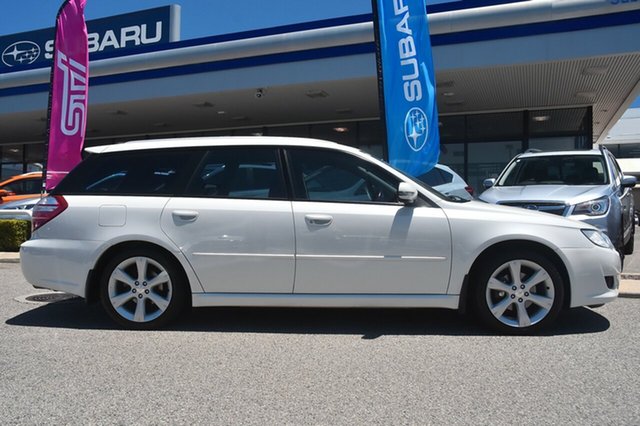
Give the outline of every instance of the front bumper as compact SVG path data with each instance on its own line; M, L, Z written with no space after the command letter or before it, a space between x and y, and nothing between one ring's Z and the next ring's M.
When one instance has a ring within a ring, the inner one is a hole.
M566 259L566 263L571 285L570 307L600 305L617 299L620 280L621 266L620 256L616 250L594 246L586 248L568 248L561 250Z

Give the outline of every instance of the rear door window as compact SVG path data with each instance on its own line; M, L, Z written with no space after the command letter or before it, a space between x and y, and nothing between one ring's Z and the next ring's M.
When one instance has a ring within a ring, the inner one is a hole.
M94 155L85 160L64 179L55 190L56 193L80 194L154 195L173 195L182 191L198 159L202 154L196 151L180 150L158 150L154 151L120 152L118 153Z
M287 194L277 149L273 148L258 148L245 147L241 148L218 148L209 150L188 186L186 196L262 199L287 199Z

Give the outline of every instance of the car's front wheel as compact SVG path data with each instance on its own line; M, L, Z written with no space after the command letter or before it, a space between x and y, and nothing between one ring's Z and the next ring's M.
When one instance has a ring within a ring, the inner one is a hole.
M555 265L543 255L527 250L521 250L496 255L486 259L475 276L474 296L477 313L484 322L495 329L505 333L524 334L534 332L554 321L561 309L564 297L563 280Z
M105 267L101 283L101 301L107 313L118 323L129 329L150 329L157 328L176 318L184 310L186 298L185 291L186 286L176 262L160 251L145 249L130 249L122 252L112 258Z

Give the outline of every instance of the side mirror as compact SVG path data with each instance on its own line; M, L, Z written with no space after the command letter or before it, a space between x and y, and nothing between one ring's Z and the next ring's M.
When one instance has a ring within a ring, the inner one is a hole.
M412 204L416 199L418 195L418 191L413 185L406 182L400 182L397 193L398 200L406 204Z
M487 189L492 187L495 185L496 179L494 178L488 178L483 181L483 185L485 189Z
M636 186L637 180L635 176L625 175L623 175L621 186L624 188L632 188Z

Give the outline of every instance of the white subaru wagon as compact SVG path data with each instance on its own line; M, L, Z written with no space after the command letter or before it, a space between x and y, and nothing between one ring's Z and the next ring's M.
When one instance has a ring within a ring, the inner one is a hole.
M445 196L357 149L310 139L254 137L240 138L224 137L131 142L88 149L90 153L33 211L33 236L21 246L21 267L26 278L34 287L53 289L81 296L89 302L99 301L118 324L135 330L161 327L192 306L385 307L406 308L429 307L460 309L472 308L483 322L505 333L531 333L553 322L562 309L601 305L617 298L621 260L608 237L592 226L550 215Z

